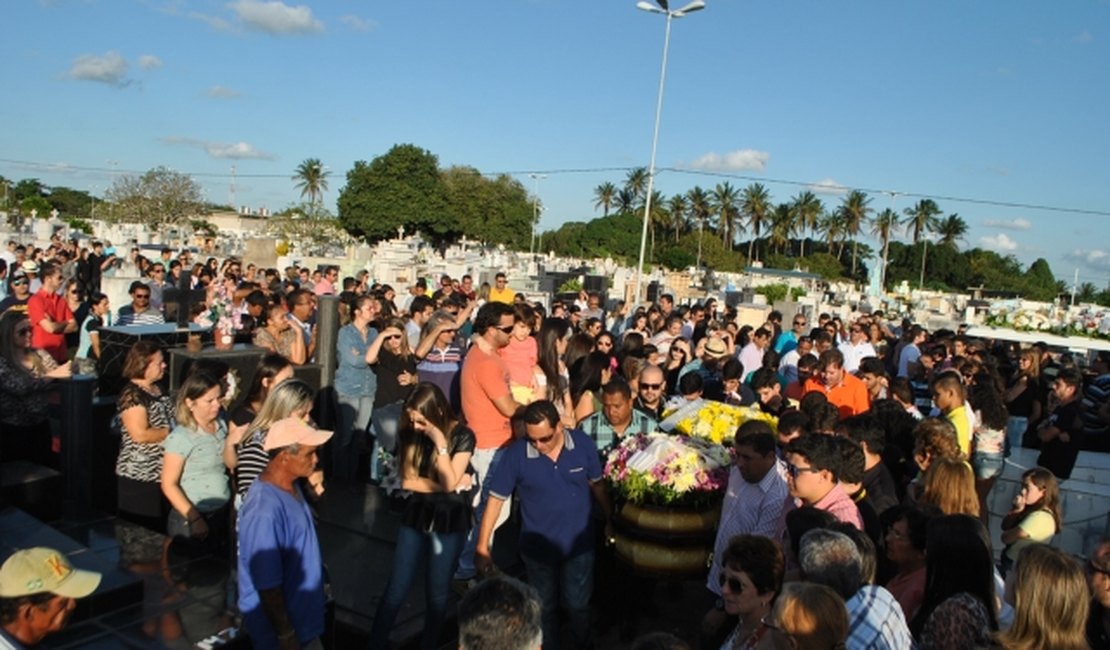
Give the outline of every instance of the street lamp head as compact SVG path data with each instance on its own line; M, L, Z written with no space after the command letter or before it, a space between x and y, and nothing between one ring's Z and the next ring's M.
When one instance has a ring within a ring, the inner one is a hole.
M676 17L681 17L689 13L701 10L705 8L705 2L702 0L695 0L684 7L671 13Z
M667 13L665 9L662 9L653 5L645 0L640 0L636 5L636 7L642 10L650 12L659 13ZM662 2L663 6L666 7L666 2Z

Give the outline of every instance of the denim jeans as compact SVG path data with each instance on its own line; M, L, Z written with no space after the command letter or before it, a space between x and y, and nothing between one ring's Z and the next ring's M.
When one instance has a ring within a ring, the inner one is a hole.
M1023 438L1029 424L1028 417L1010 416L1007 422L1006 438L1010 449L1014 449L1022 447Z
M422 566L426 566L426 608L424 616L424 632L421 643L421 649L428 650L436 648L446 614L450 594L452 573L467 535L463 532L453 533L422 532L407 526L401 526L398 532L395 549L393 571L375 615L371 632L370 650L387 648L390 634L400 609L404 604L411 586Z
M403 402L391 403L373 409L371 417L372 431L374 438L370 463L370 477L374 480L381 479L381 464L379 458L379 452L383 450L392 454L396 453L398 434L400 419L403 408Z
M487 449L476 449L473 453L470 462L481 488L477 495L477 501L473 504L475 523L471 529L459 559L458 568L455 574L456 579L467 580L476 576L474 557L478 535L489 494L489 488L496 469L504 453L504 448L489 448ZM495 526L495 532L507 519L511 510L512 501L510 496L504 503ZM494 539L490 539L491 552Z
M589 607L593 589L594 551L588 551L569 558L536 558L522 553L521 557L525 567L528 582L538 591L541 599L543 648L561 648L558 638L560 603L567 613L569 626L573 639L573 648L592 648Z
M331 441L332 477L339 480L352 481L356 476L359 456L373 410L373 396L345 395L339 394L337 398L338 406L338 417L337 428Z

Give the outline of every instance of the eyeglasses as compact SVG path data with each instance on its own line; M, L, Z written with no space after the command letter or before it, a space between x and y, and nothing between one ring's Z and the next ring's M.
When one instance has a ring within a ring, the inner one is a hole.
M786 464L786 470L791 478L797 478L799 474L808 472L811 473L818 473L823 470L812 467L800 467L790 464Z
M1097 566L1092 562L1088 561L1087 566L1088 572L1092 574L1101 574L1105 576L1110 577L1110 570L1102 568Z
M733 577L729 577L723 572L721 572L718 577L719 586L723 588L727 585L730 591L735 594L742 594L744 590L744 586L740 579Z
M15 335L23 336L32 333L32 327L23 327L15 329Z
M139 300L146 300L150 298L150 294L134 294L134 299Z
M807 325L807 323L803 321L799 322L800 321L796 321L792 324L796 327L803 327Z
M652 383L640 382L639 386L643 389L650 390L658 390L662 388L663 384L661 383Z
M396 334L392 335L385 336L385 340L395 340L400 338L400 335Z
M11 282L12 286L23 286L28 284L28 281L25 279L18 279Z
M516 324L508 326L494 328L506 334L511 334Z

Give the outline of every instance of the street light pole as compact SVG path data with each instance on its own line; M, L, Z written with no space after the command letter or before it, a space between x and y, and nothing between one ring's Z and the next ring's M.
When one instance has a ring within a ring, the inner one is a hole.
M705 8L704 0L695 0L679 10L670 11L667 0L657 0L658 8L645 0L641 0L636 5L639 9L655 13L660 13L666 15L665 28L665 35L654 125L652 145L646 192L640 248L636 275L635 292L633 299L636 304L640 303L643 278L643 272L652 199L660 121L664 90L669 47L669 42L672 19Z
M530 173L529 175L535 182L535 188L533 200L533 217L531 233L530 250L530 256L534 257L537 249L536 234L539 216L538 207L538 203L539 181L548 177L544 174Z

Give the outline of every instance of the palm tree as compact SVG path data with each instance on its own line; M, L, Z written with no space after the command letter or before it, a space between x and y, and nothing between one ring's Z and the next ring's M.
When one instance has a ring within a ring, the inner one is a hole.
M667 204L667 208L675 234L675 241L677 242L683 230L686 230L687 224L687 214L689 210L689 206L686 196L682 194L676 194L670 198Z
M833 254L833 250L835 242L840 242L840 246L836 255L837 259L840 260L843 252L843 245L842 238L845 232L845 228L842 214L840 210L835 210L827 213L819 219L818 229L825 232L828 250L829 255Z
M624 189L630 191L637 201L644 197L648 180L648 172L646 168L642 167L638 167L629 171L625 180Z
M594 190L595 200L595 208L603 208L603 217L607 217L615 201L617 193L617 188L612 182L606 182L597 186Z
M629 213L635 211L637 200L636 194L627 189L622 189L617 192L616 199L616 206L618 213Z
M824 210L823 202L810 191L802 191L794 198L791 206L795 214L795 223L799 233L801 244L799 257L804 257L804 246L807 231L815 229L819 218Z
M882 260L883 264L882 271L883 284L885 285L886 270L888 260L889 244L892 234L898 231L901 225L899 218L896 212L888 207L875 217L873 223L872 234L878 237L882 244Z
M304 160L296 169L292 179L299 182L294 186L301 190L301 197L308 196L310 204L316 205L319 201L323 192L329 188L327 178L330 174L324 167L319 159L310 158Z
M938 217L942 212L932 199L921 199L913 207L904 209L904 213L908 218L908 226L912 232L914 245L919 243L923 234L935 229Z
M749 264L753 258L755 240L759 238L762 227L770 218L773 208L768 190L761 183L754 183L749 185L744 189L740 208L742 216L747 222L752 234L749 244L748 258Z
M939 222L936 226L935 231L940 237L938 245L956 248L956 242L963 239L968 230L968 226L965 220L955 213L953 213Z
M651 200L650 208L648 216L649 220L649 228L651 236L650 254L649 259L654 259L654 252L657 226L666 224L668 213L662 193L658 190L653 190Z
M868 215L871 211L869 205L870 199L864 192L857 190L852 190L844 199L840 208L844 220L845 234L853 239L853 250L851 270L851 276L855 276L858 248L857 238L863 224L868 221Z
M739 212L736 204L739 198L739 193L728 181L716 185L713 194L713 206L718 218L718 229L724 243L731 251L734 247L735 231L739 229Z
M796 225L795 218L795 213L790 203L781 203L776 206L771 214L770 233L770 243L773 249L777 252L781 252L783 247L789 245L789 241L795 230Z
M697 262L695 268L700 268L700 264L702 248L702 237L705 225L712 213L711 201L709 195L701 186L696 186L687 192L687 196L689 204L688 214L697 222L699 234Z

